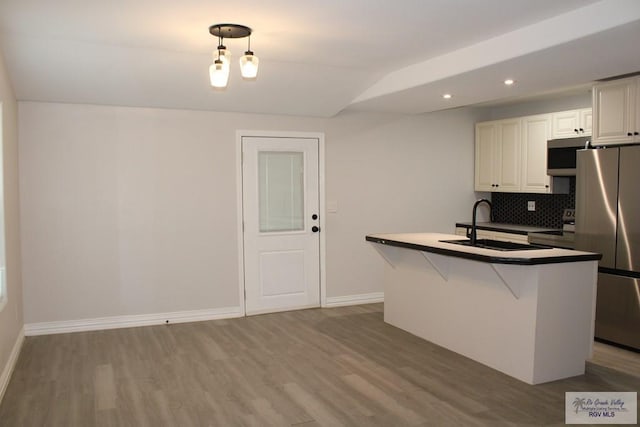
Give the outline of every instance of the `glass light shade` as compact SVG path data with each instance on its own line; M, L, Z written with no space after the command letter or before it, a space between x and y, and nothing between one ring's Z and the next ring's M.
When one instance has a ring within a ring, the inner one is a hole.
M251 51L247 51L240 59L240 64L242 77L246 79L252 79L256 78L258 70L259 62L259 58L252 53Z
M217 60L209 67L210 77L210 81L212 86L218 88L225 88L227 85L229 77L229 65L225 66L221 60Z
M224 46L218 46L218 48L214 53L214 60L218 59L223 62L224 66L228 69L230 68L231 54L231 52Z

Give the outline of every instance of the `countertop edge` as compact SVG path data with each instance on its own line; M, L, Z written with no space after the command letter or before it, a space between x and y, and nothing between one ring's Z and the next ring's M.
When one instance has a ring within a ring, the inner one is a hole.
M533 230L526 230L515 228L509 228L510 224L502 224L499 226L495 226L487 225L487 223L476 224L476 229L480 230L509 233L512 234L517 234L526 236L531 232L544 232L552 230L559 230L545 227L526 226L515 224L511 224L515 227L529 227ZM467 228L467 229L472 227L471 223L463 222L456 222L455 227Z
M528 258L520 256L518 258L508 257L503 257L479 254L418 244L399 241L386 238L381 238L367 235L364 240L375 243L416 250L478 261L494 264L533 265L549 264L573 262L588 261L597 261L602 258L600 254L589 254L562 256L556 256L532 258Z

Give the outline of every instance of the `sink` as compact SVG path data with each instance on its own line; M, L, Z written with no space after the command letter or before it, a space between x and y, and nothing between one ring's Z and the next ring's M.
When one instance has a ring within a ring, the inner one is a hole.
M526 244L522 243L509 242L489 239L477 239L475 245L472 245L470 239L462 239L460 240L440 240L440 242L449 243L467 246L471 246L481 248L503 251L535 250L548 249L551 247L546 246Z

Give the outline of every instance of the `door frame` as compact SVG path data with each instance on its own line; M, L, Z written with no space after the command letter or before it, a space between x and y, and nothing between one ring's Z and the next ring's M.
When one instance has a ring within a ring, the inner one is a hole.
M249 130L236 130L236 185L237 207L237 232L239 273L238 288L240 315L246 317L245 290L244 234L243 227L243 175L242 142L243 137L295 138L310 138L318 140L318 163L319 201L319 226L321 231L319 236L320 306L326 307L326 256L325 235L326 231L325 220L325 144L324 133L320 132L267 131Z

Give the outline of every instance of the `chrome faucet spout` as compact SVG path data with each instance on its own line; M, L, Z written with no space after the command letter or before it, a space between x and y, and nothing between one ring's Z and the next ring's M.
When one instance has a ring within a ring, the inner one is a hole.
M477 239L477 235L476 231L477 225L477 209L480 204L484 202L489 206L490 214L490 218L493 222L493 215L492 204L490 200L486 199L480 199L475 202L473 206L472 217L472 225L471 230L467 237L472 241L470 242L472 246L476 245Z

